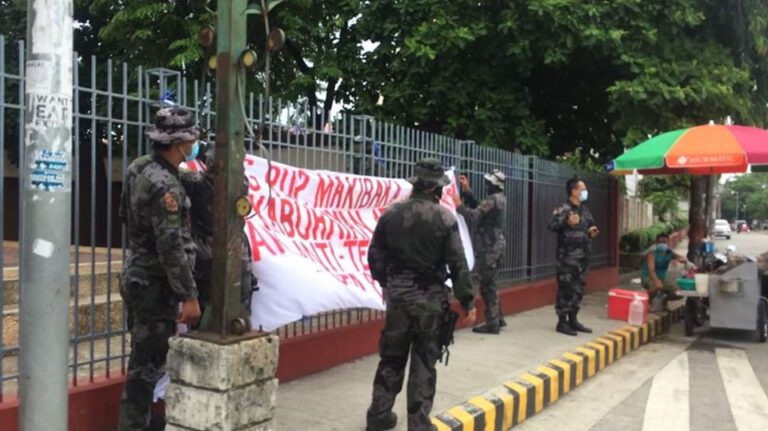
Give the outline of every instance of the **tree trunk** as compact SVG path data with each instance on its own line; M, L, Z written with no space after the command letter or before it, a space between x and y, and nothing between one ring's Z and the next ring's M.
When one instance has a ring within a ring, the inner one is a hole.
M707 188L707 177L703 176L694 176L691 178L690 197L689 224L689 235L688 258L692 261L700 249L706 234L706 217L705 213Z
M711 238L714 232L714 222L717 217L717 211L716 198L719 179L719 175L712 175L708 177L707 206L706 219L707 229L706 234Z

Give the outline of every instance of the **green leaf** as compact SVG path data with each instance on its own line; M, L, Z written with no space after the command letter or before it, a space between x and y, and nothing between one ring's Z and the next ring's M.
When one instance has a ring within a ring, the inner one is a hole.
M270 0L268 4L268 12L271 12L277 6L282 3L283 3L284 0Z
M262 8L260 4L258 3L252 3L247 6L245 13L246 15L253 14L259 15L262 14Z
M246 15L251 14L261 15L264 12L260 3L252 3L247 6L245 13ZM270 0L267 5L267 13L271 12L277 6L285 0Z

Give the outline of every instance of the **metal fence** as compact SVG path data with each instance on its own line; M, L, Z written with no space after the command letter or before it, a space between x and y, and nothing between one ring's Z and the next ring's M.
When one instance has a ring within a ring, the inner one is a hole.
M125 231L116 218L123 174L131 160L148 152L148 143L144 136L154 105L162 97L172 94L178 103L194 110L200 124L212 134L215 101L211 83L188 79L180 72L164 69L142 69L75 56L73 89L74 141L71 290L71 326L70 373L72 385L93 380L97 375L124 372L128 343L117 281L126 245ZM507 174L508 222L508 250L499 275L507 285L549 276L554 273L555 238L544 226L554 207L565 199L564 182L575 174L574 170L556 163L379 121L371 117L340 114L327 118L304 103L289 103L276 99L265 102L258 95L248 94L244 107L250 124L255 128L264 123L263 141L272 160L300 167L388 177L411 176L414 161L430 155L466 174L482 199L482 174L498 168ZM26 247L22 233L21 186L19 179L25 176L24 157L24 42L10 43L0 36L0 165L0 235L3 239L3 249L0 253L0 306L2 310L0 349L0 395L14 391L18 377L18 303L23 290L18 281L19 247ZM345 310L310 316L278 330L281 336L290 337L378 319L382 314L371 310ZM597 222L607 233L616 223L614 186L608 177L587 176ZM595 243L594 266L615 262L610 234ZM253 140L246 143L249 151L254 152Z

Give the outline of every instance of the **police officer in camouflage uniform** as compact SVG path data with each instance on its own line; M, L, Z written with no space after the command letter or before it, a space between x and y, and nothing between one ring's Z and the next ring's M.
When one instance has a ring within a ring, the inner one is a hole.
M588 198L588 193L585 182L575 178L569 180L566 185L569 200L560 207L555 209L547 227L557 234L557 279L558 285L556 301L556 310L559 320L555 331L568 335L575 336L579 332L592 333L592 330L586 327L579 322L577 317L580 309L580 304L585 292L585 279L591 253L591 247L592 239L598 235L599 231L589 210L584 203Z
M480 285L480 292L486 307L485 314L485 324L472 329L474 333L482 333L499 334L500 328L507 325L501 317L497 291L496 278L499 266L506 250L506 240L504 230L506 223L506 198L504 191L505 175L498 169L484 176L487 196L478 206L470 188L468 180L464 175L460 177L461 194L464 200L463 204L456 197L457 211L464 216L474 229L473 233L476 259L476 272L479 277Z
M178 167L185 160L191 160L196 152L199 131L190 112L180 107L161 108L157 113L155 125L147 134L153 145L152 154L137 159L129 167L124 179L119 215L127 230L128 250L121 278L121 294L127 311L127 324L131 334L131 352L125 386L120 407L119 430L143 430L148 428L154 389L158 380L163 377L169 338L175 334L177 322L191 325L196 323L200 316L198 293L192 273L195 249L191 239L189 219L190 202L180 182ZM179 303L183 304L179 313Z
M214 148L210 147L207 151L197 157L197 161L205 167L203 172L183 170L180 177L182 185L190 198L191 206L191 236L196 248L195 263L193 273L199 293L198 302L203 313L210 303L212 294L212 266L213 216L214 174ZM252 274L252 262L250 249L247 237L243 232L241 252L242 260L241 287L241 303L243 307L243 316L250 317L251 312L251 299L257 284L256 279ZM244 178L243 197L248 195L248 181ZM198 329L196 324L192 329Z
M368 260L372 275L382 287L384 299L387 305L385 324L380 341L380 360L373 384L373 401L367 413L367 431L388 430L396 426L397 417L392 411L396 396L402 388L406 364L410 356L410 371L407 392L408 431L433 430L429 417L435 392L436 380L435 365L440 355L439 333L443 319L449 308L451 295L444 282L450 276L455 296L467 313L466 322L471 325L474 321L473 294L466 261L455 216L438 204L444 186L450 183L439 160L425 159L416 164L414 177L408 179L413 185L413 192L408 200L393 204L381 217L375 229L368 254Z

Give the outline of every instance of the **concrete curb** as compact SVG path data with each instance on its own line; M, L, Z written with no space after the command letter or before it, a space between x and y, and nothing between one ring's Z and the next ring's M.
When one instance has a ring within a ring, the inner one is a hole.
M682 316L683 305L672 306L669 312L661 316L649 315L647 323L642 326L627 326L607 333L552 360L497 387L483 395L475 397L432 418L432 422L439 431L505 431L523 422L552 404L591 377L628 354L653 341L659 335L669 331L673 323L679 321Z

